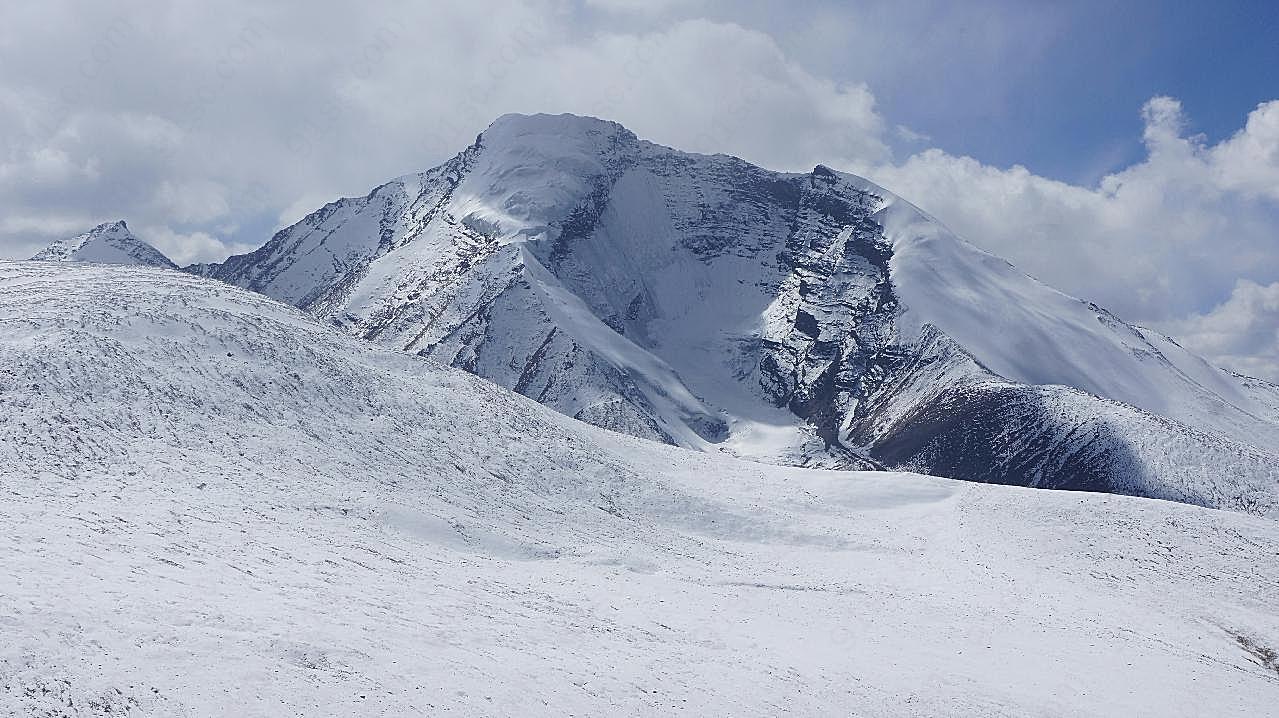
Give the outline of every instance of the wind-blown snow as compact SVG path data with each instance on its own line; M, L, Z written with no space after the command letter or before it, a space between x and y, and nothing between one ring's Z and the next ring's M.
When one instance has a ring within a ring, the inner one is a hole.
M0 574L10 578L0 596L0 713L25 716L224 715L732 715L998 716L1265 715L1279 700L1279 676L1265 649L1279 647L1279 526L1274 521L1156 500L983 485L898 473L851 473L774 467L663 446L589 427L472 376L352 338L264 297L163 269L2 262L0 283Z

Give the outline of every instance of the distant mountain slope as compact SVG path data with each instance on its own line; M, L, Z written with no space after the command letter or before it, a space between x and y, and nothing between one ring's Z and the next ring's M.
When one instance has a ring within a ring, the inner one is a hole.
M460 367L598 426L664 442L786 464L862 468L897 466L977 480L1133 492L1219 506L1265 505L1279 483L1279 415L1272 388L1215 369L1166 338L1124 323L1100 308L1054 291L957 238L918 209L867 181L820 166L805 175L769 172L732 157L687 154L639 140L621 125L579 116L500 117L471 147L440 167L383 184L365 197L335 201L279 233L257 251L198 269L202 273L286 301L368 339ZM1202 493L1192 487L1225 466L1233 486ZM999 461L972 461L972 447ZM941 409L973 421L945 421Z
M162 267L172 269L178 268L166 256L132 234L125 222L122 220L99 225L87 232L72 238L56 241L30 259L44 261L75 261Z
M1128 324L1099 306L1068 296L1021 273L1011 265L960 240L917 209L879 190L887 199L876 219L893 242L892 280L906 308L901 325L909 331L929 323L959 343L985 367L1008 380L1035 385L1060 384L1125 403L1206 431L1217 432L1265 450L1279 449L1279 410L1273 400L1276 387L1214 367L1161 334Z
M475 377L352 338L265 297L179 273L137 267L17 262L0 264L0 570L0 716L226 715L725 715L994 716L1265 715L1279 700L1279 677L1265 657L1279 644L1279 522L1146 499L980 485L906 474L804 471L691 452L594 429Z

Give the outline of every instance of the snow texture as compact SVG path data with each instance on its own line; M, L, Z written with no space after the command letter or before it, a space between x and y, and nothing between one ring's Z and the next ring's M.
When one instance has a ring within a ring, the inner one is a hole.
M177 268L166 256L132 234L125 222L121 221L104 223L81 235L55 242L31 259L42 261L73 261Z
M72 263L0 262L0 544L0 714L18 716L543 715L1260 716L1279 701L1273 648L1279 645L1279 524L1258 517L1151 499L978 484L893 472L845 472L779 467L690 451L596 429L458 370L355 338L258 294L168 270Z

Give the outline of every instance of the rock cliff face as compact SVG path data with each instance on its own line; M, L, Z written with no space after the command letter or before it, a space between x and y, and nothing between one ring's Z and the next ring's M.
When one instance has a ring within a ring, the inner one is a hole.
M578 116L511 116L500 118L459 155L437 168L391 181L362 198L338 200L283 230L257 251L191 270L289 302L358 336L468 370L586 422L657 441L778 463L855 468L902 467L981 481L1136 493L1212 505L1255 508L1272 500L1279 477L1279 410L1274 387L1213 368L1166 338L1124 323L1101 309L1050 289L951 234L929 216L870 182L820 166L804 174L773 173L732 157L688 154L642 141L618 124Z

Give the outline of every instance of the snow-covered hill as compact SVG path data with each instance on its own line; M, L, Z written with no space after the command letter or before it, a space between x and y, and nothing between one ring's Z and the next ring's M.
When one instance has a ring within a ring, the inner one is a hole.
M168 270L17 261L0 264L0 595L0 716L646 715L1113 716L1265 716L1279 700L1279 677L1271 649L1279 647L1279 523L1246 515L1140 498L986 485L887 472L853 473L777 467L675 448L592 428L465 373L344 335L266 297Z
M176 268L173 262L152 246L134 236L124 220L100 224L87 232L72 238L57 241L34 256L32 260L51 261L75 261Z
M439 168L389 181L362 198L338 200L283 230L257 251L193 270L301 307L364 338L465 369L587 422L640 437L788 465L907 468L982 481L1116 491L1261 512L1273 511L1279 483L1279 416L1273 387L1222 372L1158 334L1127 324L1100 308L1054 291L959 239L919 210L868 181L819 166L807 174L772 173L731 157L687 154L639 140L620 125L581 116L506 116L497 120L466 150Z

